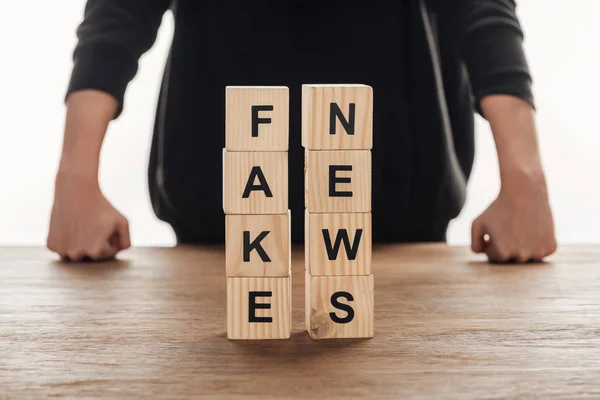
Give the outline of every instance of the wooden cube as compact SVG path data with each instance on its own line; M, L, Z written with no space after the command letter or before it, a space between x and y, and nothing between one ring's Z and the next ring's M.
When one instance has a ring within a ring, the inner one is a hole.
M227 301L228 339L289 339L291 334L291 319L292 315L291 304L291 277L272 278L250 277L228 277L227 282Z
M271 215L226 215L226 272L228 277L289 277L291 273L291 258L290 211L285 215L281 214Z
M287 151L289 147L289 89L285 87L231 87L226 87L226 150L231 151Z
M371 149L373 144L373 91L371 87L366 85L302 85L302 144L305 148L313 150L355 149Z
M336 151L320 151L306 150L305 155L305 201L306 209L311 213L342 213L371 212L372 163L370 150Z
M288 210L288 152L234 152L224 151L223 174L223 206L225 214L286 214Z
M312 276L306 272L305 296L306 306L305 314L307 331L312 339L348 338L369 338L374 336L374 280L372 275L366 276Z
M372 218L371 213L322 213L312 214L305 211L305 265L308 272L313 276L367 275L371 275L372 255Z

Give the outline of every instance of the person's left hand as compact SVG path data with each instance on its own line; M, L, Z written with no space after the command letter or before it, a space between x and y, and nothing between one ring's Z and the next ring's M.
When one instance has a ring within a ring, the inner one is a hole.
M522 263L531 261L539 262L545 257L555 252L557 247L552 213L545 184L528 184L512 187L503 187L497 199L472 223L472 250L476 253L485 253L491 262L517 262Z

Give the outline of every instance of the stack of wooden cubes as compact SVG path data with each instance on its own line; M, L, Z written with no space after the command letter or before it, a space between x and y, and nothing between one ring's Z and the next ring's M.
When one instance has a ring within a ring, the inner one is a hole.
M226 215L226 254L228 339L288 339L291 332L291 250L290 215L288 203L289 99L288 87L226 87L226 143L223 155L223 208Z
M302 144L305 149L305 208L306 327L312 339L341 338L359 338L372 337L374 333L374 280L371 269L372 261L372 227L371 206L372 188L373 100L372 88L365 85L302 85Z

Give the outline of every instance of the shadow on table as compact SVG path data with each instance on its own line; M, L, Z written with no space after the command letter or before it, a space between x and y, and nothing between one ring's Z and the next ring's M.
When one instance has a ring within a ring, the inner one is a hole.
M515 261L511 261L504 263L495 262L478 260L479 261L468 261L467 265L471 267L491 267L498 268L505 267L512 268L517 267L530 268L551 267L553 262L543 261L539 262L532 261L524 263L520 263Z
M354 351L361 349L366 349L368 344L374 340L373 338L355 339L328 339L312 340L306 331L298 331L292 333L291 338L286 340L234 340L228 341L238 354L256 357L278 357L278 359L285 359L288 355L291 363L301 362L302 359L309 359L326 357L350 349ZM218 336L224 340L228 340L225 332Z
M114 259L112 260L97 262L86 261L82 262L61 261L56 261L52 262L52 266L62 272L68 273L79 277L100 278L108 278L125 270L130 266L131 262L127 260Z

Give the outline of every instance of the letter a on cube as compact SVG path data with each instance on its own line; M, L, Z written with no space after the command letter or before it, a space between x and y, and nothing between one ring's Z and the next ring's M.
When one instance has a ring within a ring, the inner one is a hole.
M288 152L230 152L224 150L223 155L224 161L223 171L224 179L223 207L226 214L287 214L288 210Z

